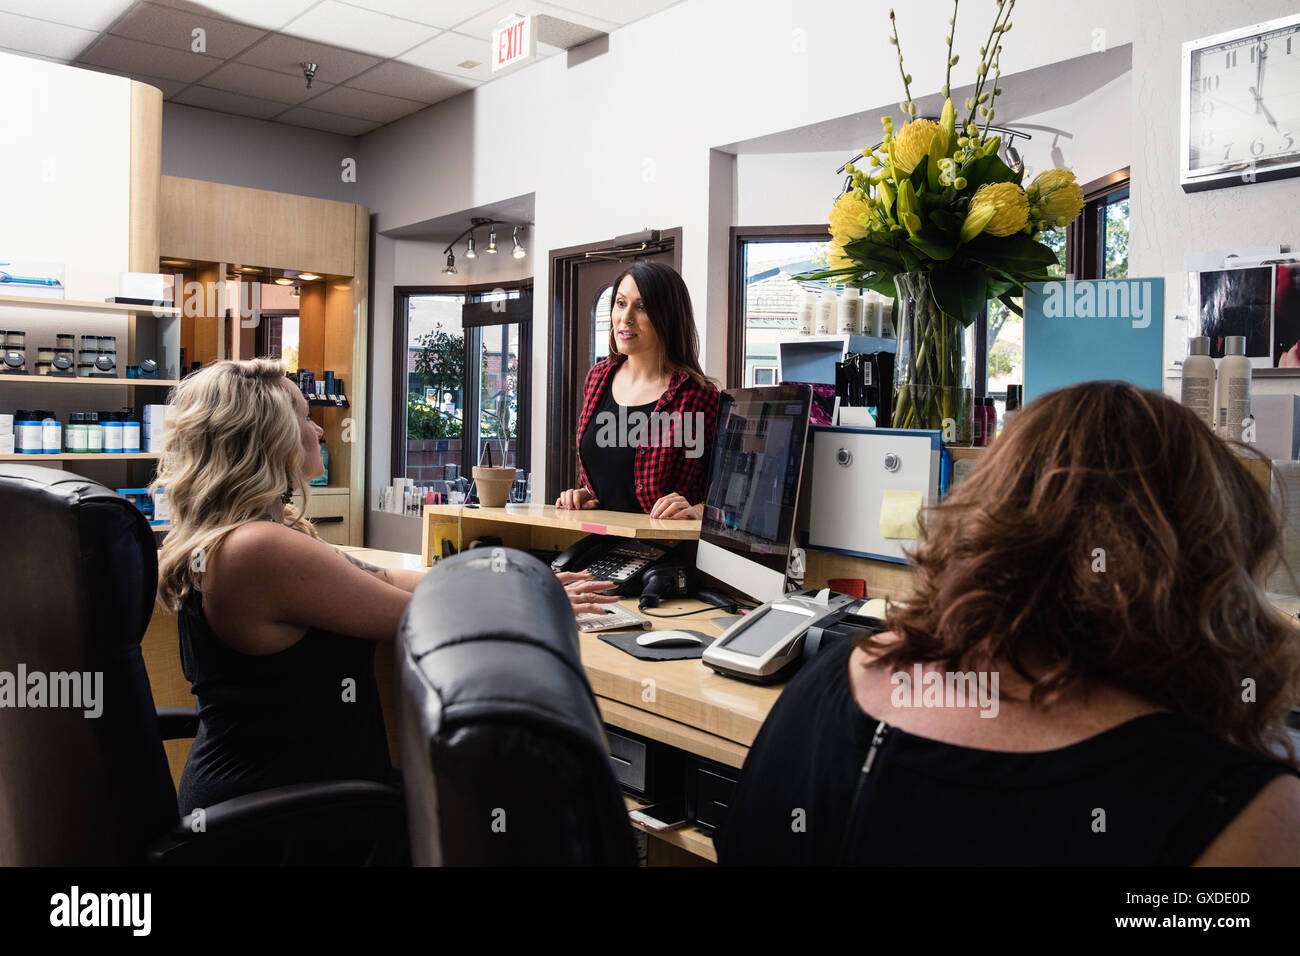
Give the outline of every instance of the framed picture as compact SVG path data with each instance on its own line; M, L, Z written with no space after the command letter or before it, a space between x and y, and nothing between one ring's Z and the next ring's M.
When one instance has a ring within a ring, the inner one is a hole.
M1274 332L1274 367L1300 368L1300 264L1277 265L1273 316Z
M1246 354L1254 367L1276 367L1283 350L1274 333L1273 316L1274 287L1276 267L1271 264L1244 268L1205 271L1199 273L1193 287L1198 295L1196 313L1198 320L1194 334L1210 338L1210 357L1221 358L1225 353L1226 338L1230 336L1244 336L1246 340ZM1287 349L1296 344L1294 340L1286 344Z

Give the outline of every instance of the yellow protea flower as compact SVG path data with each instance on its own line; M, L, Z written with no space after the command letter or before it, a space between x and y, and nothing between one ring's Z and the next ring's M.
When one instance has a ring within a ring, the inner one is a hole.
M940 136L942 144L947 142L946 134L940 125L934 121L921 119L908 122L894 136L892 144L893 165L897 171L903 174L910 174L923 157L927 155L935 138Z
M1027 195L1019 186L1010 182L982 184L971 199L968 211L968 221L977 221L988 215L986 222L981 231L997 236L1009 236L1021 230L1027 225L1029 211ZM963 239L967 238L963 227ZM986 212L992 210L991 215Z
M1036 193L1033 211L1036 219L1055 224L1067 224L1078 216L1084 205L1084 197L1073 172L1067 169L1050 169L1039 174L1033 181Z
M855 265L854 261L845 255L842 245L834 240L826 245L827 269L836 269L850 267Z
M865 202L853 196L852 192L845 192L838 198L831 211L829 218L829 230L835 241L841 246L854 239L864 238L868 233L867 227L863 224L869 218L869 210Z

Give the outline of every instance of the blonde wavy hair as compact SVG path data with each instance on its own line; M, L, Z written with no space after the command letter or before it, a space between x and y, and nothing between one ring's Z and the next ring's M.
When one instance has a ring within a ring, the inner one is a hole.
M239 361L222 360L187 377L172 391L165 446L151 490L164 489L170 508L170 528L159 554L158 601L175 613L190 590L199 588L206 561L231 531L263 514L290 489L301 489L306 507L309 491L301 471L301 433L294 401L282 383L286 378L279 362L270 358ZM293 505L284 504L284 524L318 538L314 528Z

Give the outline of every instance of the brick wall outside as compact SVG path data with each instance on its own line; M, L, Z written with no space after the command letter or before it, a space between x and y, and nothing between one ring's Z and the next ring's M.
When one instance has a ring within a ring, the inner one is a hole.
M468 478L472 477L464 457L461 439L407 440L407 462L406 477L413 479L418 485L445 478L444 464L455 464L461 466L461 473ZM507 460L504 464L516 464L516 441L510 440L507 444ZM494 458L499 447L493 442L494 464L503 464Z

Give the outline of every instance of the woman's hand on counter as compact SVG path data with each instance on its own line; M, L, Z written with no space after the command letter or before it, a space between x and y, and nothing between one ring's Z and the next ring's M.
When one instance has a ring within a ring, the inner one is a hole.
M677 493L670 493L656 501L649 516L653 518L666 519L691 519L698 520L702 518L703 506L702 504L692 506L683 496Z
M593 493L585 488L564 490L554 504L556 508L569 510L598 508L599 502Z
M615 582L602 579L595 579L588 570L578 572L557 572L556 576L564 587L575 615L598 612L602 604L616 603L619 599L617 595L604 593L616 587Z

